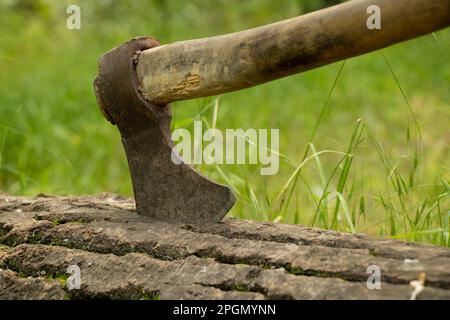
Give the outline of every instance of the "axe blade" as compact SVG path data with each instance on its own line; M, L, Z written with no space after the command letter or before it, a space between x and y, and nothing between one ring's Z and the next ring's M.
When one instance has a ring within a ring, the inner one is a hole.
M142 215L171 222L200 223L219 222L231 208L235 202L235 196L229 188L211 181L183 162L175 163L172 159L173 146L170 131L171 111L169 105L156 105L149 102L143 97L136 74L135 67L140 51L160 45L156 39L149 37L138 37L106 53L100 58L99 67L99 73L94 82L94 86L99 106L103 114L109 121L118 126L127 158L132 181L137 211Z

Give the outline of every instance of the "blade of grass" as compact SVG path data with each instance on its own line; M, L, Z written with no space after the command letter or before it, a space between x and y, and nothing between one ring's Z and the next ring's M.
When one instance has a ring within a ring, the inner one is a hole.
M336 192L337 199L339 199L342 205L343 211L345 215L347 222L351 232L354 233L356 232L354 225L351 218L351 214L348 208L346 200L340 192Z
M336 190L338 193L342 195L345 187L350 170L353 160L353 156L346 156L342 167L341 174L340 174ZM358 120L355 128L353 132L347 149L346 154L351 154L352 150L354 149L354 145L359 143L364 129L364 125L361 120ZM337 217L341 200L340 200L339 196L336 200L335 208L333 214L333 218L331 226L332 230L337 228Z

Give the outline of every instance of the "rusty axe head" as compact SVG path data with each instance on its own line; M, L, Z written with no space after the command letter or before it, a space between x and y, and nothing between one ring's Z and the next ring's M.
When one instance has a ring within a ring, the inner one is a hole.
M169 105L154 105L144 98L143 92L139 85L135 68L140 52L160 45L156 39L149 37L138 37L102 55L99 62L99 73L94 82L94 86L99 106L104 116L119 128L127 158L133 186L137 210L140 214L158 219L167 221L192 223L207 222L219 222L236 201L232 192L228 187L212 182L183 162L177 164L172 161L172 145L170 128L171 110Z

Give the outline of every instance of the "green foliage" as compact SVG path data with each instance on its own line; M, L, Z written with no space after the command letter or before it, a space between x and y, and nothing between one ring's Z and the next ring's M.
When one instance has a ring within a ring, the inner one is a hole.
M200 119L219 128L280 128L281 164L278 175L264 177L259 175L259 167L255 165L202 165L197 168L213 179L232 186L239 198L230 215L243 218L278 221L427 242L449 246L449 138L450 66L448 59L450 30L439 32L377 52L242 91L217 97L175 103L173 127L192 128L192 120ZM101 116L93 93L92 82L97 70L97 60L100 54L136 35L154 34L164 43L237 31L299 15L322 5L320 1L278 0L220 1L156 1L75 1L81 7L82 21L81 30L67 30L65 8L74 1L42 0L38 1L0 0L3 28L0 37L0 190L15 194L35 194L40 192L62 194L81 194L107 191L132 194L129 175L118 132Z
M142 296L141 300L160 300L160 293L156 291L152 291L150 292L142 290Z

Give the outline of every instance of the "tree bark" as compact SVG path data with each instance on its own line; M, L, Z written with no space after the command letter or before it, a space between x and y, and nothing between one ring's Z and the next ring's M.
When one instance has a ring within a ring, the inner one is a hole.
M417 299L450 299L450 248L401 242L388 239L376 239L363 235L342 233L294 225L287 225L231 219L225 219L223 223L198 225L165 223L137 215L132 199L110 194L98 196L62 197L49 196L25 197L0 196L0 299L86 299L101 298L124 299L410 299L413 289L409 283L424 274L426 278L425 289L418 294ZM66 284L68 266L77 264L81 271L81 288L69 290ZM379 266L381 273L381 289L369 290L366 283L369 276L366 269L371 265Z

